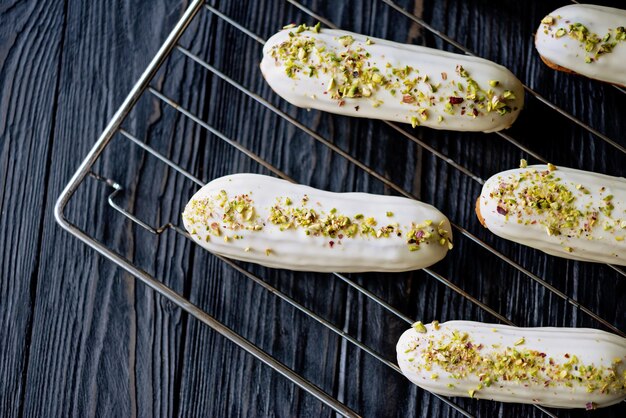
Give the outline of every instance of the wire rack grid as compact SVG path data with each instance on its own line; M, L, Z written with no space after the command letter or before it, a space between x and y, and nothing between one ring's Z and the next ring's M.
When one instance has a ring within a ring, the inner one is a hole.
M59 198L55 210L55 217L62 227L139 280L270 367L338 413L345 416L359 416L355 411L215 318L152 275L69 220L64 213L74 194L89 176L111 187L108 203L114 210L139 227L156 236L169 231L188 239L188 234L173 220L154 227L123 206L119 199L125 188L116 181L95 171L95 165L115 136L120 136L198 186L205 185L204 181L121 126L142 97L149 94L159 105L169 107L279 177L292 181L291 177L237 141L231 138L167 95L153 80L164 64L174 53L202 67L213 76L232 87L285 122L380 182L389 190L409 198L417 198L416 194L376 170L338 145L334 141L311 128L198 55L180 42L182 36L197 16L205 13L230 25L244 35L263 45L264 39L204 0L193 0L114 116ZM553 297L558 298L593 322L622 336L626 335L621 329L549 282L459 224L453 224L455 232L467 240L467 245L474 245L546 291ZM401 372L394 362L344 329L293 298L241 264L216 256L227 266L263 288L283 302L300 311L395 372ZM479 186L485 182L481 176L465 165L450 158L441 150L395 123L383 122L389 128ZM626 153L626 148L542 96L529 86L524 86L529 95L550 110L556 112L620 154ZM423 269L425 274L485 312L503 323L515 325L507 316L465 291L456 281L433 269ZM372 292L358 280L347 275L333 273L335 277L365 298L405 323L410 325L414 320ZM471 51L391 0L380 0L384 5L394 10L451 46L471 55ZM521 143L508 133L497 132L499 136L512 147L539 161L546 162L544 157ZM334 23L294 0L286 1L307 17L320 21L327 27L336 28ZM460 405L458 401L430 394L462 416L473 416L466 406ZM623 279L626 274L620 267L606 265L605 269ZM553 417L557 414L540 406L534 406L543 414Z

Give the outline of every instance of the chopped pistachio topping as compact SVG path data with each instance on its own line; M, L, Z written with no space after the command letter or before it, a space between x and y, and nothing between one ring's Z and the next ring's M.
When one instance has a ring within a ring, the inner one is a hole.
M620 373L618 369L621 359L614 360L610 366L583 363L576 355L565 353L562 358L552 358L539 351L520 347L516 342L513 346L495 345L490 349L474 342L467 333L456 330L447 330L439 334L429 334L423 337L427 341L414 344L406 353L416 352L416 357L421 357L421 362L415 362L413 367L421 370L430 371L435 364L452 378L460 380L470 376L479 377L480 383L468 392L472 397L484 387L501 384L500 382L516 382L521 385L534 384L548 388L561 386L570 387L577 385L585 387L589 393L599 393L607 395L623 392L626 388L626 372Z
M281 231L292 229L303 229L306 236L321 236L331 238L352 238L359 237L380 238L399 237L404 234L402 227L398 223L382 224L373 217L367 217L360 213L352 216L340 213L334 207L326 214L305 206L297 207L284 203L288 200L292 203L292 199L279 197L276 204L270 210L268 221L274 225L278 225ZM433 225L432 221L428 220L421 224L411 224L406 233L406 240L409 251L415 251L420 249L420 245L434 243L451 248L450 234L444 227L444 220L437 226ZM394 212L387 211L385 216L392 217Z
M599 60L603 54L611 53L616 46L626 40L626 32L623 26L618 27L614 29L609 28L606 34L602 36L589 30L584 24L578 22L572 23L566 20L563 22L567 25L554 29L558 19L551 16L548 16L541 21L545 25L544 32L547 34L553 32L555 38L563 38L566 34L570 38L579 42L581 47L585 49L584 61L590 64Z
M484 114L495 113L503 115L517 109L512 103L516 98L514 92L498 87L501 83L496 80L489 81L489 88L483 89L460 64L456 68L456 77L448 77L447 73L441 73L441 82L435 81L435 76L421 73L419 69L406 65L400 66L387 62L377 67L366 48L374 43L367 37L365 41L357 40L352 35L346 35L335 38L341 47L330 45L323 40L310 35L306 31L316 33L320 31L317 26L312 28L301 25L294 30L290 26L289 39L271 48L270 54L290 78L297 78L299 74L308 77L317 77L325 82L328 96L337 101L340 106L345 105L345 99L369 98L373 107L378 107L383 102L375 94L384 89L404 105L414 106L418 115L406 119L414 127L430 118L430 112L434 111L439 123L444 121L441 112L474 118ZM495 91L496 86L500 92Z
M442 246L446 246L451 250L453 246L451 241L449 238L449 231L443 229L444 225L444 221L441 221L436 229L433 229L432 222L428 220L421 224L413 224L406 237L410 250L414 251L419 249L420 244L434 240Z
M222 190L217 195L202 199L193 200L186 209L184 215L190 222L207 225L207 230L212 235L217 237L221 236L223 229L232 231L247 230L257 231L263 229L263 224L260 220L254 207L254 203L249 194L244 194L229 198L226 191ZM192 235L197 235L197 231L192 231ZM227 241L228 237L223 237Z
M426 327L424 325L421 321L416 321L412 326L417 332L422 333L426 333L427 331Z
M519 167L521 168L525 168L529 165L528 164L527 160L523 159L522 160L521 158Z
M510 177L501 179L500 183L490 192L490 198L498 198L497 209L498 214L508 217L516 217L518 222L527 225L539 223L545 228L547 235L552 236L580 237L584 235L593 240L592 229L604 222L604 230L612 230L620 224L621 220L611 218L614 207L611 194L582 207L576 203L581 194L586 196L592 193L582 184L573 185L563 182L558 176L558 171L556 166L548 164L548 170L540 171L532 168ZM599 221L600 213L607 218Z
M349 35L345 35L338 38L340 44L341 44L345 47L347 47L353 44L355 40L354 39L353 37Z
M359 213L351 216L340 213L336 208L332 208L326 213L319 209L307 206L309 199L306 195L301 199L299 207L291 197L278 197L275 204L269 210L269 215L266 220L260 217L249 194L243 194L229 197L225 190L207 198L192 200L183 215L186 221L195 225L206 225L206 233L203 238L209 242L210 236L219 237L226 243L246 238L241 233L227 234L227 231L262 231L267 222L277 226L280 231L291 230L302 230L306 236L321 236L338 240L357 237L378 239L387 238L404 239L409 251L417 251L424 245L440 245L452 248L450 237L443 220L437 226L429 219L420 224L414 223L404 226L390 220L383 222L371 216L365 216ZM386 211L385 215L388 219L394 216L394 212ZM191 235L199 236L198 230L195 228L190 231ZM335 245L335 241L329 241L331 248ZM267 255L272 250L266 250Z

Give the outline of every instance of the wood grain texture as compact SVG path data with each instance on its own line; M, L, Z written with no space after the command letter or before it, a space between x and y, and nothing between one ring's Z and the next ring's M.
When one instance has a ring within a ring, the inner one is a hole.
M41 266L41 240L44 214L43 202L52 198L46 185L50 172L50 153L52 148L60 72L59 66L63 39L63 3L52 4L17 2L0 4L0 242L0 322L2 326L0 333L0 413L4 416L19 416L23 409L29 357L28 352L32 337L33 312L36 296L36 278Z
M54 200L187 5L173 0L67 2L0 4L0 49L0 269L0 317L4 326L0 334L0 416L333 416L332 410L117 268L57 227L52 216ZM626 279L606 266L562 260L498 239L479 225L472 208L481 185L402 135L409 132L482 178L517 165L526 154L495 134L442 132L404 127L400 132L379 121L355 119L294 108L275 95L260 76L261 45L203 9L180 43L283 112L272 112L175 50L151 85L300 183L330 190L394 193L383 184L281 117L290 116L422 200L435 205L459 225L626 333ZM399 374L172 231L155 236L128 221L105 203L111 189L91 177L80 187L67 212L73 222L364 416L459 416L450 407L409 383ZM541 18L561 3L477 0L428 2L404 0L397 3L478 54L509 67L526 85L625 146L624 94L607 85L551 70L540 62L531 40ZM456 231L454 253L432 269L518 325L602 326L587 315ZM408 325L329 274L296 273L241 264L245 268L393 362L395 341ZM262 167L146 92L124 123L124 129L203 180L243 171L267 173ZM125 187L117 202L151 225L180 224L179 213L197 186L117 134L93 170ZM626 157L528 95L525 111L508 134L556 164L625 176ZM398 274L358 274L350 277L412 318L424 321L462 319L493 321L497 319L422 271ZM455 49L379 0L330 2L310 0L302 3L344 29L394 40L451 50ZM283 0L215 2L217 8L266 39L285 23L315 21ZM478 416L543 416L539 409L458 398L457 403ZM601 416L622 417L626 411L625 403L603 410ZM583 411L555 411L558 417L584 416Z
M62 56L44 63L22 57L28 65L44 74L54 74L58 66L58 94L48 103L38 104L48 89L54 90L54 83L14 94L15 101L31 100L14 106L11 111L44 118L45 112L55 111L54 117L49 115L50 132L31 139L15 132L11 145L49 146L49 154L41 153L21 159L18 174L12 178L21 186L26 178L42 182L23 202L11 199L11 210L30 207L25 213L36 215L41 210L37 223L42 225L40 234L31 241L41 246L40 250L7 249L4 254L15 254L24 260L39 260L39 266L32 276L35 299L31 305L32 329L25 335L15 337L15 342L27 343L23 395L13 405L27 416L133 415L138 412L136 370L148 378L141 381L155 386L141 388L142 397L152 393L143 407L171 408L171 382L174 378L162 358L174 357L174 350L134 352L138 342L134 304L152 300L153 295L144 288L134 295L134 281L121 281L121 274L69 236L60 232L51 214L56 196L145 66L179 16L183 6L175 2L153 2L147 4L75 1L65 4L57 2L42 3L38 15L24 17L36 28L47 27L42 23L58 14L54 29L63 35ZM82 190L77 201L84 203L70 208L82 226L92 225L84 201L102 201L105 190L92 183ZM124 222L109 222L97 225L98 231L114 240L125 241ZM53 51L54 37L42 34L40 50L33 48L31 54ZM154 319L154 327L162 326L157 339L166 334L166 342L177 340L166 332L167 326ZM26 318L29 306L16 300L13 309ZM157 376L153 377L140 368L145 357ZM38 163L50 165L50 175L36 169ZM20 128L27 130L40 124L27 120ZM157 315L158 304L147 312L152 320ZM153 347L150 335L140 342L145 346ZM175 316L166 318L166 324L177 324ZM3 409L2 415L15 416L10 409ZM39 195L48 192L46 199Z

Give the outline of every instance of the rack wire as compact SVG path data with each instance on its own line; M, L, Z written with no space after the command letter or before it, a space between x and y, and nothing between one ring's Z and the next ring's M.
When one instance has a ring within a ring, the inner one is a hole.
M276 176L294 182L289 176L233 139L218 130L151 84L156 74L170 56L177 54L200 66L268 110L399 194L409 198L417 198L413 194L342 149L326 138L281 110L262 97L200 57L179 42L193 20L202 12L213 14L263 46L265 39L203 0L193 0L105 129L60 196L55 207L55 217L61 226L89 246L154 290L258 359L343 416L358 417L357 413L219 321L153 276L79 227L66 217L65 210L72 197L87 177L92 177L112 189L107 202L113 209L130 221L157 237L169 231L189 239L189 235L173 221L155 226L149 224L125 208L117 200L124 190L121 184L96 172L94 166L114 137L120 135L199 187L205 182L139 139L132 133L122 128L122 124L142 96L147 93L164 105L168 106L270 171ZM216 256L224 263L294 308L298 310L396 372L401 373L397 365L353 336L238 264L226 258ZM453 224L454 228L472 243L491 254L606 328L622 336L626 334L596 313L517 262L501 253L460 225ZM485 183L481 177L393 122L383 122L407 139L479 184ZM529 87L524 85L527 92L534 98L622 153L626 153L626 149L618 143L554 104ZM470 295L448 278L430 269L423 269L426 274L502 322L514 326L512 321L474 296ZM344 274L332 273L341 281L402 321L411 324L414 320ZM390 0L380 0L397 12L468 55L474 55L470 50ZM302 12L334 29L337 25L294 0L285 0ZM542 162L547 162L541 155L527 148L510 135L498 132L500 136L515 147ZM473 415L449 398L431 394L463 416ZM608 266L625 278L626 274L620 267ZM548 416L555 417L553 413L540 406L535 406Z

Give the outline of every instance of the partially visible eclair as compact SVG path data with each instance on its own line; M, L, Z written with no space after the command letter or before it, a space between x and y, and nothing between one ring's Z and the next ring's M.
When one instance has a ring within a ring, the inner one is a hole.
M626 179L547 164L530 166L498 173L486 181L476 204L476 213L482 224L495 234L506 239L536 248L549 254L571 259L626 265Z
M555 70L583 75L590 78L608 82L620 86L626 86L626 72L623 68L626 64L626 10L594 5L573 4L557 9L543 19L536 33L535 44L543 62Z
M533 328L519 328L510 326L467 321L451 321L439 324L435 321L430 324L416 323L400 337L396 347L398 363L404 375L415 384L431 392L447 396L462 396L495 401L536 404L559 408L577 408L594 409L619 403L626 398L626 339L603 331L594 329L549 327Z

